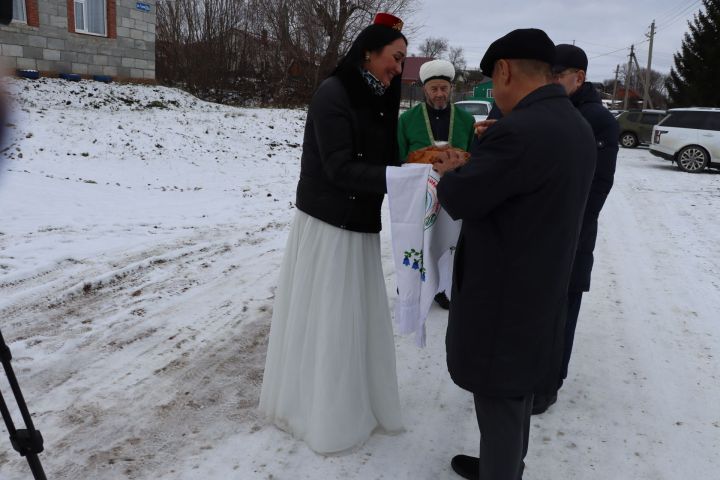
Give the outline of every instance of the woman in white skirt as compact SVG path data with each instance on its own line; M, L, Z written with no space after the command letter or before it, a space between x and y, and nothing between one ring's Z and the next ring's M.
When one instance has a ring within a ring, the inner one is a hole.
M318 453L331 453L346 450L364 442L375 429L394 433L402 429L396 372L393 333L380 256L380 209L386 189L386 169L399 165L396 138L402 68L407 49L407 41L401 32L402 22L392 15L378 14L373 24L362 31L331 76L318 87L308 110L296 202L297 208L280 273L274 306L265 371L259 407L277 426L303 440Z

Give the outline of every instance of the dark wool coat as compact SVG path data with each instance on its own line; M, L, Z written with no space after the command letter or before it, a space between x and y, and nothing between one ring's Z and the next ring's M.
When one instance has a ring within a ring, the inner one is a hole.
M595 247L598 228L598 217L613 184L618 150L619 126L614 116L603 106L599 95L591 83L586 82L569 98L590 125L594 134L597 151L597 163L588 200L586 206L569 288L570 292L590 291L591 273L594 261L593 252Z
M565 310L569 280L583 213L594 171L596 150L592 131L559 85L545 85L522 99L512 112L489 129L473 146L469 163L457 171L446 173L438 184L439 202L453 218L464 220L455 256L451 304L446 339L448 369L453 379L460 387L482 395L511 397L552 391L557 385L561 360Z
M380 210L386 189L386 166L399 165L397 150L397 105L393 106L389 95L377 96L373 94L358 70L351 68L327 79L319 86L309 107L305 129L300 177L297 189L296 204L301 211L335 226L352 231L375 233L381 230Z

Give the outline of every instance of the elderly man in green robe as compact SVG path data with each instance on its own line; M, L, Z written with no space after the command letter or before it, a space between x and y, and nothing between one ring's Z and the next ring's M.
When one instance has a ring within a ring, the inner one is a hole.
M400 161L405 162L409 153L431 146L446 145L468 151L473 138L474 126L474 117L467 112L454 106L450 101L455 70L452 64L445 60L433 60L423 64L419 72L425 98L425 102L419 104L402 114L399 119L398 128L398 140ZM436 295L435 300L442 308L449 309L449 300L443 291Z

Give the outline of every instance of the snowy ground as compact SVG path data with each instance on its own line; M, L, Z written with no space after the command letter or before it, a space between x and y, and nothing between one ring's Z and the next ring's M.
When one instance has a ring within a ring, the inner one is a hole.
M238 109L203 103L172 89L48 81L10 81L10 89L17 106L0 184L0 325L14 355L13 364L47 447L41 458L50 479L454 479L448 460L454 453L475 453L478 441L471 396L450 382L444 360L445 311L433 310L429 324L428 349L418 350L411 338L396 337L399 382L407 432L397 436L374 435L366 444L343 456L322 457L265 422L256 413L277 272L291 217L304 117L303 111ZM592 292L584 299L569 380L549 413L534 418L525 479L625 479L640 480L716 478L720 469L720 262L717 252L720 173L685 174L643 149L621 151L615 186L602 216ZM28 467L0 433L0 479L29 479ZM393 269L387 227L382 235L388 294L394 299ZM1 390L8 398L6 380L0 379Z

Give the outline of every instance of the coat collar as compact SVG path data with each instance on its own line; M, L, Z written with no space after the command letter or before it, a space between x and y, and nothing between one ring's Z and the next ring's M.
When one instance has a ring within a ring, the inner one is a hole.
M591 82L586 82L577 89L570 97L570 99L575 106L578 107L583 104L592 103L602 103L601 98L599 94Z
M367 83L363 78L360 70L354 67L351 66L337 70L336 75L340 80L347 92L351 102L355 106L360 106L369 102L373 103L373 99L382 98L374 95Z
M530 93L519 102L512 111L525 108L537 102L551 98L568 98L564 89L561 85L555 84L547 84L537 89Z

